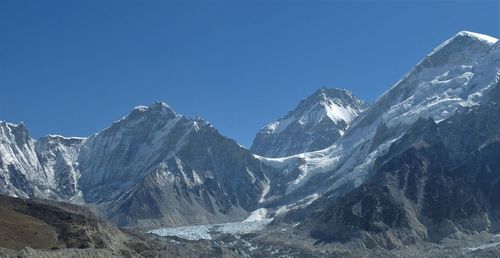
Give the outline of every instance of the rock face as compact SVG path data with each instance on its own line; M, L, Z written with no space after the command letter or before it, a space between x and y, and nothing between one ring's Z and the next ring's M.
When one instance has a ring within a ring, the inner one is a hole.
M78 181L79 179L79 175L78 160L80 148L85 139L83 138L68 138L60 136L53 136L49 135L40 139L35 145L35 151L43 171L50 176L49 180L54 189L57 189L57 194L63 199L81 199L81 194Z
M153 117L140 123L153 123L151 127L160 129L150 129L143 125L131 127L120 125L121 128L147 129L142 133L137 131L114 133L110 137L106 131L102 134L107 139L116 139L118 134L131 136L118 142L116 150L108 147L104 150L111 152L101 155L105 157L112 157L116 155L122 159L111 158L117 164L112 164L105 158L100 164L98 156L85 159L95 168L89 168L89 171L110 171L105 167L116 168L116 178L100 177L82 170L82 184L89 188L89 200L100 200L109 201L110 194L94 199L104 192L124 194L117 198L112 198L106 209L110 210L110 218L120 226L134 224L139 220L151 225L160 221L168 225L221 222L239 220L258 207L258 203L267 186L266 166L234 141L221 136L212 126L205 121L197 119L191 120L171 114L170 120ZM100 150L91 149L88 153L99 155ZM142 178L131 179L127 183L120 178L130 178L134 176ZM125 185L126 191L114 190ZM110 146L111 144L98 143L97 146ZM101 139L88 139L99 143ZM147 139L136 139L137 135ZM81 165L85 165L87 161L82 160ZM147 109L146 113L155 111ZM116 130L112 126L109 130ZM160 133L155 135L151 131Z
M222 136L206 121L199 119L189 119L177 114L166 103L156 103L148 107L137 107L131 113L108 128L88 138L66 138L59 136L47 136L37 141L31 138L23 124L17 125L1 122L0 181L2 193L15 196L45 198L95 204L104 216L122 226L179 225L183 224L221 222L241 220L258 207L259 201L267 190L269 180L264 173L273 174L273 170L235 142Z
M251 151L259 155L267 157L283 157L295 154L319 150L327 147L333 144L336 140L342 136L353 120L366 110L368 106L366 102L358 99L349 91L341 89L333 89L321 88L312 95L300 102L295 109L291 111L284 117L267 125L259 131L255 138L251 147Z
M0 187L0 193L19 197L41 196L53 199L66 199L78 196L79 192L77 184L77 180L79 175L77 167L78 149L85 139L81 138L66 138L59 136L48 136L36 141L30 137L27 129L24 124L12 124L0 121Z

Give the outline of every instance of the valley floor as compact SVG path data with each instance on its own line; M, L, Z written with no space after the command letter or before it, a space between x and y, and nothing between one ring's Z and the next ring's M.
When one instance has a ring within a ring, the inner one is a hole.
M239 222L167 228L152 230L147 233L130 230L121 230L101 220L86 208L70 204L38 199L23 199L4 196L0 196L0 257L420 257L500 257L500 235L484 233L470 234L456 234L438 243L422 242L418 244L391 250L381 249L368 249L362 243L354 241L346 243L322 243L305 234L292 224L272 223L270 219L266 219L266 212L261 209L251 214L246 220Z
M439 243L424 242L419 244L391 250L381 249L369 249L356 242L342 243L321 243L310 237L294 233L294 226L273 225L267 226L270 220L259 220L261 221L244 222L165 228L151 231L152 235L161 235L156 239L162 239L170 243L187 245L196 243L226 251L219 253L221 257L416 257L500 257L500 235L481 233L470 235L462 234L447 238Z
M434 243L426 242L401 248L391 250L379 249L368 249L353 242L343 244L341 243L319 243L309 237L292 234L287 232L292 229L286 228L277 228L258 234L248 235L240 237L233 237L219 238L221 245L229 249L235 249L245 257L416 257L414 258L431 257L500 257L500 236L486 233L482 233L474 235L463 235L445 239L440 243Z

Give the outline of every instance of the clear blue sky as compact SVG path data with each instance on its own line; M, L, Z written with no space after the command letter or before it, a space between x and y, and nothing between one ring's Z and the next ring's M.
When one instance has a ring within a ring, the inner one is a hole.
M499 37L500 9L498 1L422 1L418 2L398 1L179 1L44 1L2 0L0 5L0 120L15 122L24 121L35 138L51 133L72 136L87 136L101 130L128 113L133 107L161 100L166 102L178 112L187 116L200 116L211 122L223 134L248 147L255 134L263 125L284 115L301 99L323 86L347 88L360 98L372 101L399 79L415 64L437 45L461 30L469 30Z

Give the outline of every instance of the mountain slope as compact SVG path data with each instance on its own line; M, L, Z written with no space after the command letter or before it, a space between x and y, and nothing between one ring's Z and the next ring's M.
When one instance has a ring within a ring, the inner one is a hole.
M242 257L235 252L224 247L215 247L206 242L185 241L178 238L160 238L133 231L122 231L98 218L86 208L71 204L46 200L17 198L0 195L0 253L2 257L152 257L211 257L219 256L228 257Z
M259 155L267 157L283 157L295 154L313 151L325 148L331 145L336 140L341 137L352 121L364 111L367 109L367 104L353 96L351 92L341 89L332 89L322 88L313 94L299 103L295 109L291 111L284 117L267 125L259 131L254 140L250 150Z
M264 159L268 164L285 170L285 175L273 184L268 195L268 205L278 207L283 211L293 209L298 200L307 201L315 198L332 190L333 198L339 198L356 188L374 173L374 163L377 158L384 155L389 149L419 118L431 118L438 123L460 111L487 101L488 96L499 80L499 66L500 48L495 39L483 35L467 32L460 32L437 48L412 69L408 74L385 93L349 127L343 136L327 149L280 159Z
M247 213L255 210L267 184L267 179L264 174L265 167L246 150L238 145L233 141L222 136L208 123L198 120L191 121L193 130L183 136L185 142L177 146L175 152L164 152L164 157L154 170L137 183L120 198L110 203L113 213L118 217L117 223L121 225L131 217L146 212L140 219L162 218L167 224L177 225L181 224L204 223L237 220L245 217ZM144 203L150 204L148 209L144 209Z
M424 240L439 242L444 237L462 232L471 233L498 229L500 210L500 164L497 157L500 153L500 85L491 94L491 101L478 107L472 107L449 118L438 124L431 119L417 121L403 137L392 145L388 153L376 160L375 174L358 188L338 201L326 198L318 200L317 205L325 208L313 215L313 219L301 226L302 230L310 231L315 237L324 241L344 241L360 237L367 245L394 248Z
M86 201L100 203L103 213L111 220L121 226L179 225L233 221L243 219L258 206L258 202L265 190L268 178L263 174L267 167L235 142L222 136L208 123L200 119L188 119L175 113L165 103L156 103L149 107L136 108L132 113L109 128L89 138L82 148L80 159L81 178L80 183Z
M113 241L119 238L122 233L117 229L101 221L85 208L63 203L59 203L43 200L33 200L16 198L4 196L0 196L0 216L1 220L0 227L2 234L0 241L0 246L11 249L21 249L27 246L34 248L41 249L82 248L107 248L111 246Z

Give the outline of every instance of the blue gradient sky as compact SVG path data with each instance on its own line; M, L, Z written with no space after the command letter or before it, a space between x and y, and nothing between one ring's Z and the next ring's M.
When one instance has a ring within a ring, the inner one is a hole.
M415 64L436 46L460 30L469 30L498 37L500 30L500 9L498 1L398 1L139 1L16 1L4 0L0 2L0 120L15 122L24 121L35 138L51 133L75 136L87 136L101 130L128 113L133 107L161 100L166 102L178 112L187 116L201 116L216 126L221 133L248 147L255 134L263 125L285 114L301 99L323 86L347 88L360 98L372 101L399 79Z

